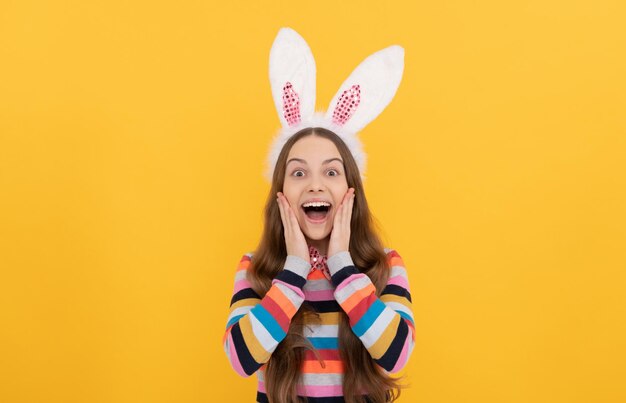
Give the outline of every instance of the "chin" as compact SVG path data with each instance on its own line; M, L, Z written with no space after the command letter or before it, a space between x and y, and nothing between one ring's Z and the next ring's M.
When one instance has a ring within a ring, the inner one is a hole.
M315 231L311 232L307 231L304 235L309 239L311 240L318 241L323 240L329 238L330 232L323 231L325 232Z

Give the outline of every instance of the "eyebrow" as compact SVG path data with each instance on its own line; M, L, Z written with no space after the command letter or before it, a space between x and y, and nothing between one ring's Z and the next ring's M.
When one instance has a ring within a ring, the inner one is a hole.
M323 165L329 164L331 162L336 160L343 164L343 161L339 158L335 157L323 161L322 164ZM293 158L289 160L288 160L286 164L287 165L291 162L298 162L308 165L306 161L302 159L298 158Z

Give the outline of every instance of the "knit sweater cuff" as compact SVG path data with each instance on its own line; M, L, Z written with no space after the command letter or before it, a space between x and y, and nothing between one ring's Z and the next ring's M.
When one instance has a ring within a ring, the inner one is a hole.
M348 250L336 253L327 259L327 265L332 276L343 268L349 266L354 266L351 256Z
M311 266L310 262L305 260L300 257L293 255L288 255L286 259L284 269L292 272L298 275L306 280L309 272L310 272Z

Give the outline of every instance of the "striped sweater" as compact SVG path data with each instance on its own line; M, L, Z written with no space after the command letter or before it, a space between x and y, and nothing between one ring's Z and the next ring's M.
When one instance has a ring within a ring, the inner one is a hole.
M268 402L264 385L264 373L265 365L280 342L285 338L292 318L305 300L319 315L320 320L313 324L304 324L304 334L317 350L325 365L320 363L312 351L306 351L297 391L299 396L307 397L310 403L328 403L343 402L342 384L344 368L338 349L338 324L340 312L344 311L348 316L351 328L363 343L376 363L390 373L395 373L404 367L414 346L414 324L407 273L401 258L395 250L385 249L391 271L387 285L378 298L375 293L375 288L370 279L355 267L349 252L340 252L328 258L327 265L332 276L330 281L318 270L311 270L310 263L296 256L288 256L282 271L274 279L271 287L263 298L254 292L246 276L253 254L244 254L237 268L234 289L225 333L223 339L224 348L231 364L237 373L246 378L256 372L258 380L257 402Z

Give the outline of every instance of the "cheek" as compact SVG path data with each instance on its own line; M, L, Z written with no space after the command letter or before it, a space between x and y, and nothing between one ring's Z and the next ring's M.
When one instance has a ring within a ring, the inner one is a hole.
M287 199L289 203L291 209L299 223L302 224L302 218L301 216L302 210L299 205L299 202L297 198L290 198L288 197Z
M296 214L299 207L298 204L298 200L292 197L287 197L287 199L289 203L291 208L294 212Z
M295 205L298 201L298 196L299 194L297 190L292 186L288 186L286 183L283 187L283 191L282 192L291 206L294 207Z
M346 184L345 186L341 185L343 186L338 186L333 192L333 196L335 204L338 208L342 202L348 190L348 186Z

